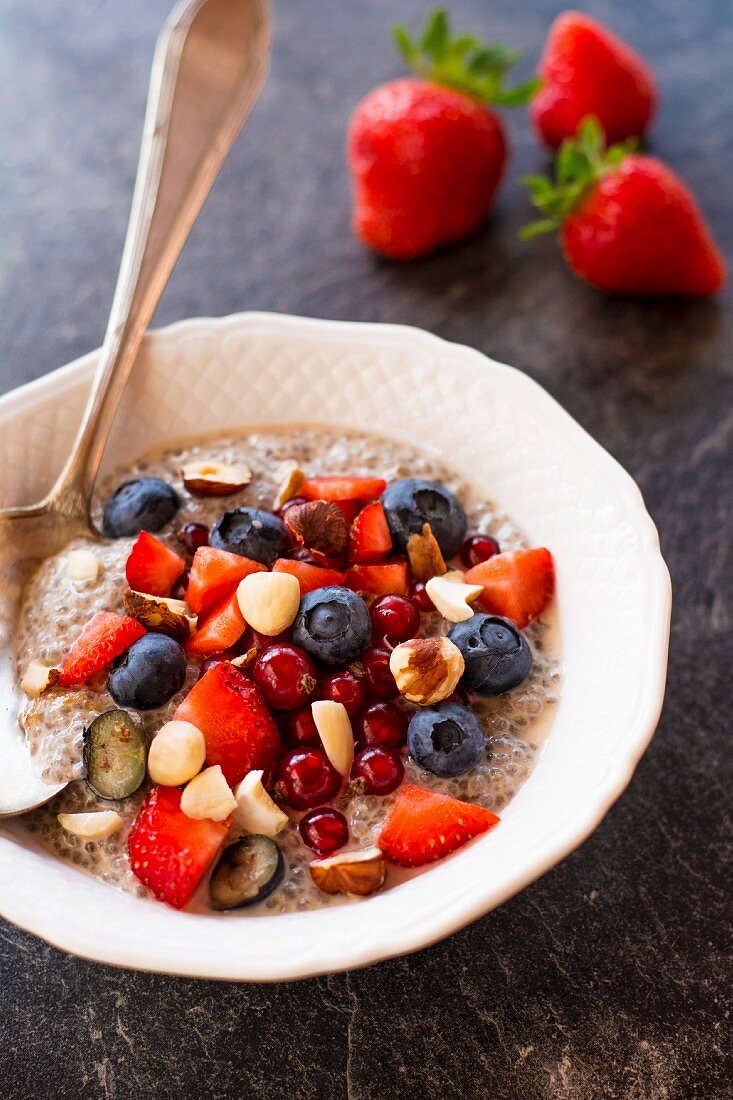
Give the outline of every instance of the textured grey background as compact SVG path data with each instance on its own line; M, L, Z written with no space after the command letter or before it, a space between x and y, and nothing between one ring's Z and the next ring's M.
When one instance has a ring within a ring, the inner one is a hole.
M440 945L371 970L277 987L220 985L111 970L65 956L0 921L0 1093L4 1100L201 1097L314 1098L489 1097L493 1100L730 1097L730 833L733 576L731 553L733 397L730 289L716 303L633 303L600 297L567 274L550 239L520 245L515 232L529 214L515 177L544 163L521 111L508 120L515 155L490 228L466 246L419 265L388 265L364 252L348 231L349 195L341 148L348 112L368 87L401 71L387 43L386 27L398 16L415 23L429 6L416 0L281 0L271 81L196 226L159 311L158 321L255 308L329 317L407 322L472 345L529 371L636 476L658 525L676 589L669 692L660 728L627 793L581 850L505 906ZM97 346L102 334L124 233L154 37L168 0L0 0L3 89L0 111L0 389L9 389ZM729 0L597 0L581 4L635 41L655 61L664 98L652 146L693 185L728 255L733 249L730 58L733 54L733 6ZM562 6L552 0L454 0L456 20L527 49L529 72L550 19Z

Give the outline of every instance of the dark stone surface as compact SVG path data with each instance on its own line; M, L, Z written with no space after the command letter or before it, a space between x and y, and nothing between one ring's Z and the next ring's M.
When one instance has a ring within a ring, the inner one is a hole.
M733 565L731 557L733 394L730 290L715 303L636 303L605 299L572 279L549 239L523 246L514 234L528 214L515 177L544 163L521 111L508 121L515 153L491 226L472 243L422 264L391 266L365 253L348 232L349 193L341 155L349 109L371 85L400 72L385 38L397 9L386 1L282 0L271 81L194 230L159 311L158 321L256 308L330 317L408 322L480 348L531 373L636 476L660 529L676 595L668 697L659 731L625 795L579 852L501 908L438 946L366 971L281 986L229 986L117 971L70 958L5 924L0 924L0 1093L4 1100L154 1097L358 1098L435 1097L711 1100L733 1095L730 1053L730 824L730 738ZM97 346L101 337L123 239L154 36L168 0L78 0L70 6L39 0L0 0L3 61L0 222L1 389L11 388ZM728 0L662 0L641 4L597 0L583 7L609 20L655 60L664 103L652 144L693 185L728 255L733 247L730 58L733 54L733 10ZM456 19L537 53L556 0L529 0L517 5L455 0ZM415 23L428 5L402 0L398 16Z

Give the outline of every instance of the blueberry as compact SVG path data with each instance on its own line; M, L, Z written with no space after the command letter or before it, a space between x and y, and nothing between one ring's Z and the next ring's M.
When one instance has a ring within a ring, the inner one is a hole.
M308 593L302 598L299 611L293 626L293 640L317 659L328 665L344 664L352 660L369 645L371 638L371 623L368 609L363 599L352 590L337 586L328 586Z
M485 739L479 719L470 708L455 703L445 702L433 707L422 708L415 713L409 723L407 739L408 750L413 759L424 769L438 776L451 777L462 775L474 768L482 760L485 749Z
M484 696L497 696L519 686L527 677L532 666L532 654L526 639L510 620L486 614L475 614L469 619L455 625L450 631L448 636L461 651L465 662L465 670L460 682L467 691Z
M149 633L138 640L126 651L109 676L107 684L109 693L118 705L144 711L158 708L170 700L183 686L186 675L186 658L182 647L173 639L163 634Z
M180 505L179 497L173 488L161 479L153 477L138 477L124 481L115 491L105 505L102 523L102 529L105 536L112 538L137 535L141 530L156 532L162 529L175 515Z
M225 513L212 530L210 538L210 546L232 552L269 566L284 552L288 539L287 529L280 518L266 511L245 507L241 507L229 512Z
M381 498L393 539L399 548L404 551L411 534L421 534L425 523L429 524L445 558L450 559L458 552L466 534L467 520L463 507L455 495L438 482L414 478L408 478L393 482L387 487Z

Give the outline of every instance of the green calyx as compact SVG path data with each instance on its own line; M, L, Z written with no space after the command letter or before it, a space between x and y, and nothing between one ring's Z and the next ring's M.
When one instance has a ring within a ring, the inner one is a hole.
M451 35L448 17L444 9L438 8L429 16L420 36L414 39L404 25L395 26L393 32L397 47L409 66L420 76L434 83L451 87L476 99L482 103L506 106L519 106L527 103L540 85L542 80L535 78L511 88L504 87L504 80L509 69L519 61L522 55L501 45L484 45L479 38L471 34Z
M606 148L604 130L596 116L588 116L583 120L574 136L563 141L556 156L554 168L555 181L543 176L527 176L520 181L528 187L532 203L544 217L524 227L519 234L523 240L556 230L575 209L587 193L603 175L619 165L627 155L639 146L634 139Z

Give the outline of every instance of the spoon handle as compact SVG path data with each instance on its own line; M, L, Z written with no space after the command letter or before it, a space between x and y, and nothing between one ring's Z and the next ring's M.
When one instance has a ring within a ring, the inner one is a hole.
M92 491L114 417L145 332L188 233L240 129L255 103L268 71L270 41L270 20L267 0L184 0L175 7L158 39L154 58L138 170L124 251L105 338L83 419L69 458L46 502L57 512L88 518Z

